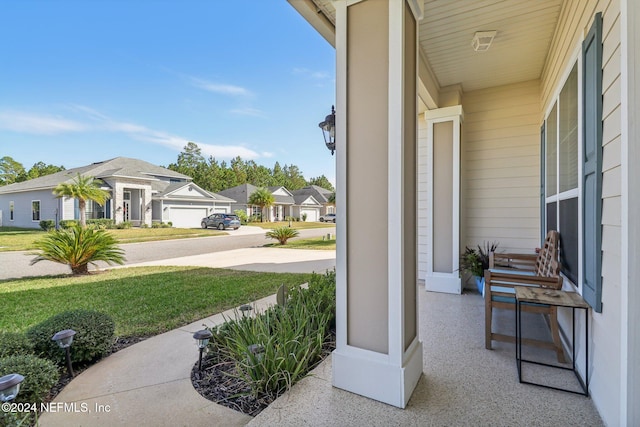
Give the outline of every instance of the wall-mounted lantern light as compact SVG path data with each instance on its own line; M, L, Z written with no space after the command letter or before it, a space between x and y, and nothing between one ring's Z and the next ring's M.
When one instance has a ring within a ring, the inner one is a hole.
M319 123L319 126L322 130L325 143L327 147L331 152L332 156L336 148L335 145L335 109L333 105L331 108L331 114L326 116L325 120Z

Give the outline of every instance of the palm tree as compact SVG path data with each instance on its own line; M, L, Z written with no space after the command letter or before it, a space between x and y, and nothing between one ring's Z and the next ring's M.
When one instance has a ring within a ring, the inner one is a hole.
M53 190L53 194L58 198L65 197L77 199L80 213L80 223L82 227L86 227L86 201L91 200L103 206L109 197L109 193L99 187L102 181L91 176L82 176L78 173L76 177L72 181L58 184Z
M262 187L255 190L250 196L248 202L252 205L260 206L261 210L261 222L263 222L264 215L263 214L264 207L269 207L273 205L275 201L273 194L266 188Z
M38 256L31 261L31 265L44 260L69 265L74 275L88 273L88 264L103 261L110 265L115 264L124 265L124 252L117 244L117 240L105 230L97 230L76 225L68 229L52 231L34 243L35 248L41 251L33 254Z

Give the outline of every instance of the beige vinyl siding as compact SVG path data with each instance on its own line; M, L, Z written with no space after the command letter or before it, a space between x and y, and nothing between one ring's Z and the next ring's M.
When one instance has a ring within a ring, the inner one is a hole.
M425 280L427 269L428 271L428 250L429 242L431 237L429 231L428 221L431 221L431 216L428 197L431 185L428 181L428 169L430 153L428 149L428 140L427 142L428 126L424 114L420 114L418 118L418 188L417 192L418 202L418 211L417 215L418 227L418 280Z
M622 189L621 178L621 101L620 8L619 1L583 1L573 0L566 2L562 11L558 28L542 78L542 115L546 111L551 99L560 86L562 76L571 65L572 56L581 45L581 41L589 29L597 12L603 12L603 137L602 274L603 280L602 291L603 313L593 313L592 339L595 344L592 355L591 391L593 399L607 425L620 425L620 413L619 408L621 384L622 380L619 367L623 353L620 334L611 332L621 330L622 319L619 308L621 297L621 198Z
M465 118L463 126L464 134L462 146L462 190L463 198L462 222L464 230L461 234L461 249L488 241L498 241L501 249L508 251L529 252L539 244L539 181L540 133L538 120L540 91L538 80L465 93L463 104Z

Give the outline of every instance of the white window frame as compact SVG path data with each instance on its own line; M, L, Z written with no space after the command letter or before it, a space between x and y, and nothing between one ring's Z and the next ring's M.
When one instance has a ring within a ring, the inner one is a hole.
M39 222L41 219L41 209L42 209L40 200L32 200L31 202L31 206L32 222ZM38 215L38 219L34 219L34 213L36 212L34 209L34 203L38 203L38 209L37 211Z
M550 203L556 202L556 223L558 228L560 221L560 202L568 199L577 198L578 202L578 236L577 249L578 253L577 284L561 272L564 281L572 286L582 293L583 270L582 261L582 244L583 238L582 234L583 224L582 193L582 179L583 149L582 145L583 137L582 115L583 105L582 80L583 67L581 54L582 50L582 39L570 58L552 97L548 101L543 119L545 126L545 144L547 140L547 130L546 122L554 106L557 105L557 115L560 111L560 95L574 66L577 66L577 83L578 87L577 96L577 124L578 128L577 133L578 142L577 146L578 154L578 187L560 193L560 165L559 128L560 122L558 117L557 123L556 148L556 194L546 197L546 173L548 165L546 163L546 146L545 150L545 158L540 160L545 162L545 205L544 209L545 215L544 222L541 217L541 224L547 224L546 215L546 206Z

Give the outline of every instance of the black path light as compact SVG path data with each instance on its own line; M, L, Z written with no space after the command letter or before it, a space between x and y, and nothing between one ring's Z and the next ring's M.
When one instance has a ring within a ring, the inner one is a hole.
M11 374L0 377L0 402L9 402L13 400L17 395L19 393L20 385L24 379L22 375L15 373Z
M336 140L335 135L335 109L333 105L331 108L331 114L326 116L325 120L319 123L319 126L322 130L326 146L330 150L332 155L333 155L336 148L335 145Z
M243 318L244 317L248 315L251 310L252 312L253 308L252 306L248 304L244 304L239 307L239 309L242 313Z
M73 337L75 336L76 332L71 329L68 329L57 332L51 339L56 342L60 348L65 350L66 361L68 373L70 377L74 377L74 373L72 367L70 355L70 347L73 341Z
M197 340L197 344L199 349L199 358L198 371L201 372L202 355L204 350L207 346L212 335L211 331L204 329L206 330L201 330L194 333L193 338Z

